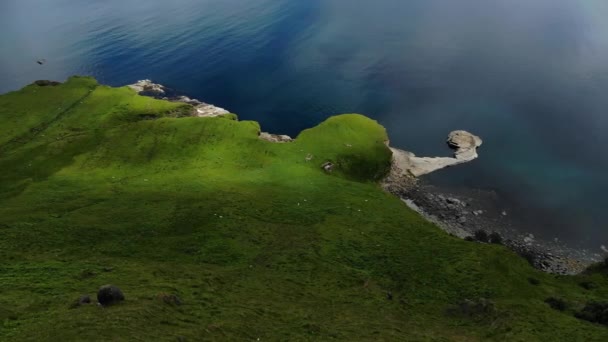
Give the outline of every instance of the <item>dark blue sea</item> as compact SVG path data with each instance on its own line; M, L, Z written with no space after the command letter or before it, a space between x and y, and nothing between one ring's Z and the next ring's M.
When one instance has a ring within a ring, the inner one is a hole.
M352 112L367 114L388 128L392 145L423 155L449 155L444 141L449 130L466 129L485 138L478 161L434 174L429 180L442 186L490 189L527 212L527 230L550 239L555 237L595 249L608 244L608 10L607 0L167 0L0 0L0 92L13 91L37 79L63 80L72 74L91 75L103 83L118 87L147 77L189 96L229 109L244 119L258 120L266 131L294 135L334 114ZM35 63L40 57L48 60L43 66Z

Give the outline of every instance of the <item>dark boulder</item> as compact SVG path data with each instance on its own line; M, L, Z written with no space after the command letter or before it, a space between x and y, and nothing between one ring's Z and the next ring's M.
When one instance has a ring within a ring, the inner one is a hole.
M480 242L487 243L489 242L489 237L487 233L483 230L478 230L474 232L474 239Z
M551 308L555 310L562 311L566 310L567 306L566 302L563 300L558 298L552 297L548 297L550 298L545 299L545 303L547 303Z
M124 301L125 298L121 290L117 287L113 285L103 285L98 291L97 295L97 299L100 304L104 306L111 305L119 302Z
M608 325L608 302L589 302L583 309L575 314L577 318L589 321L595 323L603 324L604 325Z
M503 244L503 240L502 236L498 233L496 232L492 232L489 236L489 242L493 244Z

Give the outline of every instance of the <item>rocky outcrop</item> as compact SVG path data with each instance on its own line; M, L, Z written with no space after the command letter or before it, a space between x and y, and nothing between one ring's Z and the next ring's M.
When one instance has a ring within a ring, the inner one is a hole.
M482 143L481 138L465 131L455 131L448 134L447 145L454 150L454 157L417 157L413 153L390 147L393 153L393 158L390 172L383 181L382 185L386 191L398 196L411 208L442 229L452 235L472 241L480 241L478 237L482 231L487 237L484 242L492 242L489 236L500 236L501 243L526 259L533 266L546 272L557 274L577 274L586 268L590 263L597 261L588 251L569 248L557 240L549 241L536 239L533 234L525 234L515 228L519 223L510 216L495 193L471 188L466 195L455 195L430 185L425 185L418 177L443 168L468 162L478 157L477 149Z
M281 143L292 142L293 140L290 136L286 135L282 135L272 134L265 132L261 132L259 136L260 139L268 141L277 143Z
M466 131L459 130L451 132L448 136L447 142L448 146L455 150L453 157L419 157L412 153L394 148L390 148L393 153L393 162L396 170L404 176L409 175L417 177L448 167L469 162L478 157L477 148L482 145L482 139Z
M333 163L329 162L325 162L325 163L321 165L321 167L325 172L330 173L333 171L334 165Z
M165 96L166 92L165 87L159 84L154 84L151 80L145 79L147 80L140 80L135 83L127 86L132 89L141 95L155 97L160 97Z
M123 292L117 287L113 285L104 285L98 290L97 297L99 303L103 306L111 305L120 302L124 301L125 299Z
M198 117L214 117L229 114L231 113L226 109L202 102L201 101L184 96L179 96L169 99L171 101L188 103L194 107L193 116Z
M190 116L197 117L215 117L223 115L230 114L226 109L202 102L196 99L192 99L186 96L175 96L173 90L162 85L154 83L150 80L141 80L128 86L140 95L147 96L174 102L181 102L189 104L193 106L193 109Z
M534 267L549 273L560 274L576 274L582 271L592 263L598 261L590 251L571 248L558 240L549 240L537 238L532 234L522 232L525 228L513 217L505 215L504 203L498 195L492 191L475 189L462 190L457 194L449 192L435 186L414 182L404 187L397 187L404 182L385 186L386 190L400 197L408 206L439 227L450 234L471 241L481 241L478 237L479 232L483 231L489 239L481 242L493 242L491 236L496 235L501 237L501 243L526 259Z

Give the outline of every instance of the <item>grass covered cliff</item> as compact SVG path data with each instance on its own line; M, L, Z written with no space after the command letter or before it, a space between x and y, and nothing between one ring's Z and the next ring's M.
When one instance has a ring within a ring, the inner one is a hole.
M606 341L608 328L574 317L588 302L608 299L608 275L603 268L577 277L554 276L534 270L527 262L502 246L473 243L451 237L409 210L400 200L382 191L376 182L389 170L391 157L384 128L369 118L353 114L337 116L301 133L294 142L279 144L258 139L259 124L249 121L236 121L234 117L200 118L180 117L189 110L188 105L141 97L128 88L113 88L99 85L91 78L75 77L58 86L31 85L0 97L0 340L14 341L99 340L350 340L425 340ZM93 295L104 284L120 286L127 300L114 306L72 305L83 294ZM336 166L330 175L319 167L328 160ZM179 296L180 305L162 300L169 295ZM561 300L565 307L552 308L550 298Z

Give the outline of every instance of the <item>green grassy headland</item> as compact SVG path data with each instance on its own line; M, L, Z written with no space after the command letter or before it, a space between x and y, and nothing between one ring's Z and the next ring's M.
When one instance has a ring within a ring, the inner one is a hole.
M385 144L386 130L373 120L357 114L339 115L303 132L291 143L272 143L258 139L259 123L217 118L178 117L190 110L188 105L138 96L131 89L101 86L93 78L75 77L58 86L31 86L0 96L0 341L152 341L328 341L608 341L608 328L575 318L573 314L588 302L608 299L608 273L603 269L577 276L557 276L539 272L503 246L467 242L448 235L406 207L399 199L382 191L377 184L389 168L391 155ZM96 290L105 283L119 286L127 297L123 303L107 307L72 304L84 293L95 299ZM492 307L470 312L462 304L464 300L493 303ZM562 298L568 305L564 311L553 310L544 300L550 297ZM183 304L174 306L158 299L164 294L176 294ZM319 166L328 160L335 164L335 171L328 175ZM581 282L593 283L591 290L580 287Z

